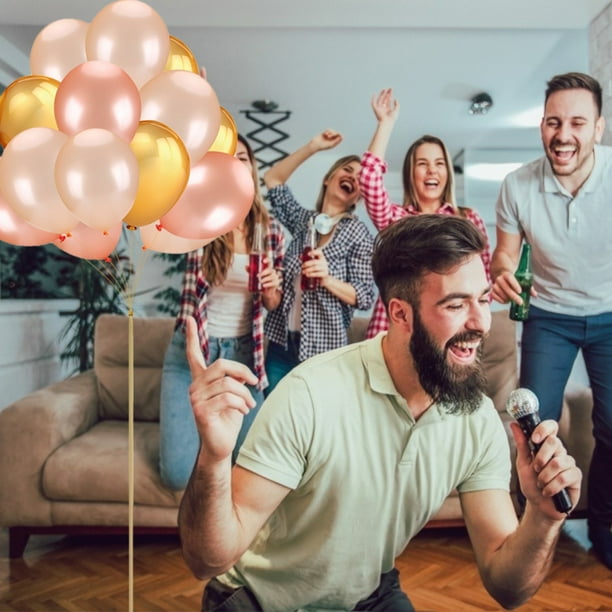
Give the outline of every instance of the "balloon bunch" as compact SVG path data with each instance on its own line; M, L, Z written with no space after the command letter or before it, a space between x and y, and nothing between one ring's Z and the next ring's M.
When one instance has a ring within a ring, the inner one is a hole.
M219 105L218 98L188 47L170 34L161 17L147 4L138 0L116 0L101 9L89 23L75 19L58 19L42 29L33 42L30 55L31 74L17 79L0 95L0 145L5 148L0 160L0 240L19 246L36 246L51 243L74 256L89 259L105 259L117 245L124 225L139 232L143 247L159 252L180 253L196 249L237 226L248 215L255 189L251 175L243 163L233 157L238 133L231 115Z

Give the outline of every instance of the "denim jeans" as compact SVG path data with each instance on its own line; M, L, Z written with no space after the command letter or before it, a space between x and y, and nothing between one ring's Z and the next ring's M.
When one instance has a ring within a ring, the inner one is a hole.
M299 332L288 332L288 345L286 350L282 345L272 341L269 342L266 356L265 367L269 383L269 385L264 391L266 397L270 394L281 379L300 363L299 358L299 340L300 336Z
M612 463L612 312L589 316L570 316L553 313L531 306L528 320L523 323L521 359L521 385L532 390L540 399L540 414L542 419L560 419L564 390L579 349L582 351L593 395L593 431L595 439L595 447L588 477L588 505L589 519L608 525L612 524L612 482L610 478L610 467Z
M235 589L226 586L213 578L206 587L202 599L202 612L262 612L262 609L251 591L246 586ZM364 612L414 612L414 609L408 597L401 589L399 581L399 573L396 568L382 575L380 583L376 590L366 598L359 602L353 610Z
M199 447L199 436L195 423L189 398L189 387L191 383L191 376L185 352L185 336L182 330L178 329L173 336L164 357L161 382L160 411L160 473L162 481L167 487L176 490L184 489L191 474ZM220 358L238 361L253 369L253 337L249 334L238 338L217 338L209 337L209 364ZM234 463L240 447L263 401L263 393L251 386L247 386L256 401L256 405L244 418L232 456Z

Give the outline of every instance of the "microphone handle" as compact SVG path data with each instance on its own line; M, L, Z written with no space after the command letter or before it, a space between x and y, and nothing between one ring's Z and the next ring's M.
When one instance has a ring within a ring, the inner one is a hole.
M531 441L531 436L535 428L541 421L538 413L531 414L521 417L517 420L533 451L534 455L536 454L541 446L541 444L536 444ZM553 496L553 500L555 507L558 512L568 514L572 508L572 503L567 487Z

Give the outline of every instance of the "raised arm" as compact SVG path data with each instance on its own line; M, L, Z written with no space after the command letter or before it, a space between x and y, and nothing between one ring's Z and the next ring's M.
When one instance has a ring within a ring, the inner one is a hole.
M237 466L231 469L231 456L244 414L256 405L244 383L255 384L258 380L247 367L237 362L220 359L207 368L202 356L194 320L188 319L187 324L187 354L193 381L190 387L190 399L201 442L195 466L180 505L179 514L179 528L184 558L196 577L206 579L226 571L238 560L263 525L287 493L289 489Z
M373 154L384 159L393 128L399 115L399 102L393 96L391 88L381 90L378 94L373 96L371 103L377 122L374 134L368 149Z
M269 189L281 184L285 184L294 171L305 161L314 154L322 150L330 149L338 145L343 139L342 135L338 132L328 129L314 137L307 143L286 157L279 161L264 173L263 178L265 185Z
M384 185L383 176L387 170L387 165L384 159L393 128L399 114L399 102L393 98L391 89L383 89L378 95L374 95L372 99L372 106L377 122L376 128L368 149L362 157L359 178L360 187L368 215L378 230L382 230L393 222L406 215L406 210L400 205L391 202L389 195Z
M551 497L567 486L573 505L577 503L580 493L581 473L557 436L557 423L549 420L538 425L532 436L533 441L543 444L534 458L526 440L517 423L510 424L517 448L517 467L521 489L527 500L524 514L519 525L508 493L499 489L461 494L461 500L464 516L473 546L482 580L489 593L505 608L512 608L521 605L535 593L545 579L553 558L555 546L566 516L557 511Z

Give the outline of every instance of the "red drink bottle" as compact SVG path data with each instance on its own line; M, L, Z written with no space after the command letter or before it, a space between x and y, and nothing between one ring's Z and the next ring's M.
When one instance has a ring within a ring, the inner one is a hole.
M248 272L248 290L251 292L258 292L262 290L260 275L263 270L264 262L263 233L263 228L261 223L256 223L254 228L253 245L249 255Z
M309 221L308 226L304 249L303 249L301 257L302 262L315 259L315 256L311 253L317 246L317 238L318 240L317 232L314 226L313 219L312 217ZM301 289L304 291L313 290L320 286L320 278L306 277L303 273L301 276Z

